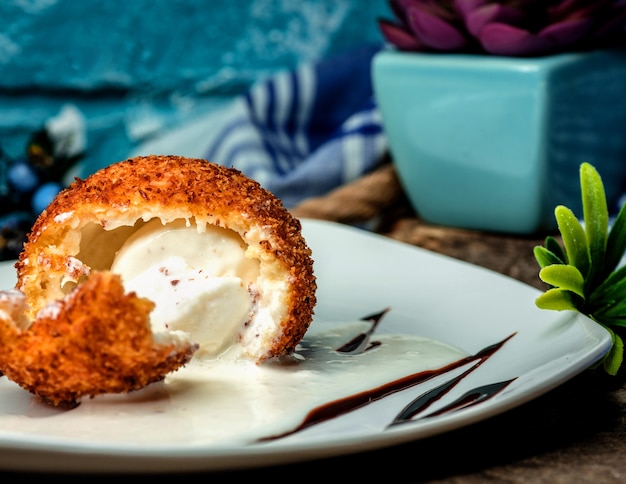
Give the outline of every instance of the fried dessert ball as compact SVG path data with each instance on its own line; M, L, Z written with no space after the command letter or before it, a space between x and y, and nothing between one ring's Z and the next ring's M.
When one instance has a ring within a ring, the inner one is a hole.
M312 322L317 290L311 251L302 235L300 221L291 215L278 198L239 171L199 159L154 155L138 157L115 163L82 180L77 178L67 189L63 190L36 220L16 264L17 280L15 290L24 297L22 310L4 318L0 357L0 371L23 387L54 402L95 394L133 390L157 380L192 358L244 358L259 364L268 359L292 354ZM57 361L40 348L52 348L56 329L74 343L61 343L65 353ZM110 360L93 339L103 338L106 333L113 347ZM71 361L75 369L63 369L59 377L44 385L45 371L54 372ZM92 351L90 345L96 345L99 363L83 361L79 354ZM40 378L19 367L42 368ZM71 371L83 376L68 378ZM143 343L127 337L135 334ZM63 378L74 383L61 384ZM125 371L118 363L124 360Z

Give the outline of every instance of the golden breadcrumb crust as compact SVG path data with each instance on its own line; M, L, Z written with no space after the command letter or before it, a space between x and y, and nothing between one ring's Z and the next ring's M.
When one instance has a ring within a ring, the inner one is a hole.
M5 376L52 405L71 407L76 405L81 397L132 391L164 378L166 374L177 369L189 361L197 347L193 343L158 344L154 341L148 318L154 303L125 293L119 276L108 272L101 272L93 275L69 297L48 308L26 329L19 329L10 318L2 317L8 313L0 311L0 366Z

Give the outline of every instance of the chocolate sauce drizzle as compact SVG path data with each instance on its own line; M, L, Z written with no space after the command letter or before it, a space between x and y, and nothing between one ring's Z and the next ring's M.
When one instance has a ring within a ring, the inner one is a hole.
M389 310L389 307L379 312L362 318L360 319L363 321L369 321L373 323L368 330L359 334L336 350L338 352L346 354L357 354L362 353L381 344L377 341L371 341L370 339L382 318Z
M394 419L389 426L416 421L415 416L429 407L452 389L470 373L474 371L484 360L481 360L478 364L474 365L468 370L460 375L432 389L415 399L400 412ZM421 416L420 419L424 419L441 415L472 406L484 401L494 396L505 388L517 378L477 387L463 394L460 398L436 411L426 415Z
M418 372L390 382L378 387L321 405L310 411L298 427L281 434L261 438L256 442L265 442L279 439L296 433L312 426L350 412L394 393L414 386L468 364L474 363L471 367L459 375L424 393L404 407L387 427L408 423L449 413L481 403L491 398L506 388L517 378L482 386L472 389L453 402L434 412L415 418L450 391L459 383L491 357L509 340L517 333L513 333L499 342L486 347L475 354L463 358L437 369ZM389 308L361 319L365 321L371 321L372 325L369 330L360 334L340 347L335 351L347 354L359 354L381 344L369 340L384 315L388 312Z

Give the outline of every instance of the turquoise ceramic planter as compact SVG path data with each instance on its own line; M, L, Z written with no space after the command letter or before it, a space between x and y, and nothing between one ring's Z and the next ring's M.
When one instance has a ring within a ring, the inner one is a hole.
M511 233L528 234L555 228L554 207L563 203L581 217L579 167L582 162L592 163L602 176L609 203L614 203L622 192L626 175L626 51L612 50L529 59L486 56L408 53L383 51L374 58L372 69L374 88L391 151L399 176L414 207L425 221L442 225Z

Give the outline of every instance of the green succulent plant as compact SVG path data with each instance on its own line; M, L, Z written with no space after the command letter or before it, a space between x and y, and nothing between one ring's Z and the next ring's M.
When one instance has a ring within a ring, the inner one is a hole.
M608 374L616 375L623 362L623 341L618 333L626 328L626 267L619 264L626 249L626 205L623 206L609 229L609 215L603 183L595 167L587 162L580 165L580 178L584 226L569 208L559 204L555 209L555 216L562 240L562 244L553 236L546 237L544 246L535 246L534 255L540 267L539 278L551 287L536 299L537 308L553 310L576 310L605 327L612 336L612 348L597 366L602 366Z

